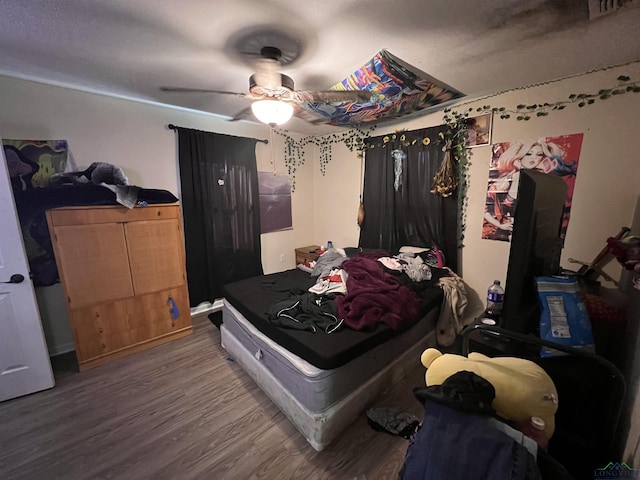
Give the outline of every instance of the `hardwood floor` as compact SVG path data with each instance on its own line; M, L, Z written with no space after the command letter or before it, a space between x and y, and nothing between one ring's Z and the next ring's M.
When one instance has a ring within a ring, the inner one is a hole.
M355 479L359 480L396 479L409 442L402 438L375 431L368 425L364 412L336 441L321 452L316 452L244 372L229 358L220 344L219 331L204 317L194 319L194 334L81 373L63 370L56 373L56 386L50 390L0 403L0 479L78 480L85 479L269 479ZM399 408L420 416L422 408L412 395L412 388L424 384L424 371L416 360L416 368L384 396L375 400L371 406Z

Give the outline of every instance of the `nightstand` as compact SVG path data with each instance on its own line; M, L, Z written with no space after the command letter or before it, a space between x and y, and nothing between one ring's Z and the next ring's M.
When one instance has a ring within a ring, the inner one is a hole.
M309 263L316 260L320 255L316 252L320 247L317 245L312 245L308 246L302 247L295 249L295 255L296 265L301 264Z

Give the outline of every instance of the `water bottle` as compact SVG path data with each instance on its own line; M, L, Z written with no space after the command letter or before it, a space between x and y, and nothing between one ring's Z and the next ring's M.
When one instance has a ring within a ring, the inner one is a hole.
M494 280L493 284L488 288L487 295L487 306L485 312L485 316L494 320L498 320L502 311L503 302L504 296L504 289L501 285L499 280Z
M330 240L328 240L327 243L327 250L332 249L333 247L332 241Z

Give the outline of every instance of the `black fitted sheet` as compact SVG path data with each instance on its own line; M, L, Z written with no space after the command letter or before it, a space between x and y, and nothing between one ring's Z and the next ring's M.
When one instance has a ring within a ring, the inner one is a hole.
M304 291L315 283L316 279L300 269L293 269L282 272L250 278L224 285L223 291L225 300L235 307L238 311L260 331L285 348L315 366L326 370L340 367L367 351L401 333L393 330L385 325L379 325L372 331L357 331L345 328L331 334L287 329L272 324L268 319L266 313L271 305L279 300L285 299L290 295L289 291L281 292L272 290L272 285L294 285ZM440 308L443 297L442 289L436 285L423 290L421 298L422 319L431 310Z

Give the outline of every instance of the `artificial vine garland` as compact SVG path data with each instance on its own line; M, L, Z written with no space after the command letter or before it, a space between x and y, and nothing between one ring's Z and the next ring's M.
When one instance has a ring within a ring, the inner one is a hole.
M550 112L564 110L567 106L576 105L581 108L594 104L598 100L602 100L628 93L640 93L640 85L624 74L617 77L618 85L592 93L570 94L568 99L550 103L519 104L514 109L484 105L476 108L470 107L464 110L444 109L443 122L447 127L444 140L447 154L434 178L431 193L448 196L458 189L458 211L460 216L458 231L459 246L461 247L465 232L468 203L467 190L469 183L469 171L472 150L466 147L465 129L467 120L472 113L491 113L503 120L514 118L518 121L527 121L534 117L547 117ZM319 148L321 173L325 176L327 164L332 160L332 145L343 142L350 152L356 151L360 159L365 148L365 141L376 127L372 126L366 130L355 128L339 133L321 136L311 136L296 140L290 136L286 130L273 130L284 138L284 161L292 181L292 191L295 191L295 175L297 168L305 163L305 147L312 143ZM382 138L385 143L403 132L398 132ZM460 107L483 100L477 99L457 105ZM374 148L375 144L368 147Z
M568 99L550 103L519 104L513 110L505 107L494 107L487 105L475 108L471 107L461 111L450 108L444 109L443 122L448 128L445 135L451 146L451 157L457 168L459 185L458 198L458 209L460 216L458 238L461 247L466 227L466 217L468 204L467 189L469 182L469 169L472 150L465 146L466 139L465 134L466 122L472 112L478 114L491 113L503 120L514 118L518 121L527 121L534 117L547 117L550 112L564 110L567 106L576 105L581 108L594 104L598 100L606 100L612 97L628 93L640 93L640 87L636 81L632 81L628 75L621 75L617 77L618 85L610 88L600 90L596 93L582 93L569 95ZM483 100L479 99L459 104L458 107L467 105Z
M318 147L320 155L320 169L323 176L326 174L326 168L328 164L332 159L332 145L339 143L343 143L351 152L356 151L359 159L362 157L362 153L365 148L365 141L376 127L372 126L365 130L358 128L351 129L338 133L320 136L310 136L297 140L291 137L286 130L273 130L276 134L281 135L284 139L285 144L284 153L284 162L291 179L291 185L292 191L295 191L295 174L298 167L304 165L306 160L305 155L305 146L312 144Z
M466 225L468 201L467 191L469 183L469 168L471 164L470 160L472 152L466 145L466 120L469 115L469 110L461 114L450 109L444 109L443 121L447 128L445 132L445 141L446 153L440 168L434 178L434 189L430 192L440 194L437 186L440 182L440 191L447 193L453 188L457 188L457 197L459 218L457 235L459 248L463 247L463 242Z
M558 101L553 103L532 104L528 105L522 104L517 105L515 110L502 107L493 107L486 105L475 109L476 112L485 113L492 112L498 115L500 119L509 119L514 114L517 121L529 121L535 113L536 117L548 116L550 111L563 110L568 106L574 104L581 108L593 104L598 100L605 100L611 97L631 92L636 93L640 92L640 86L635 82L631 82L629 77L625 75L617 76L618 85L614 87L600 90L596 93L587 93L571 94L567 100Z

